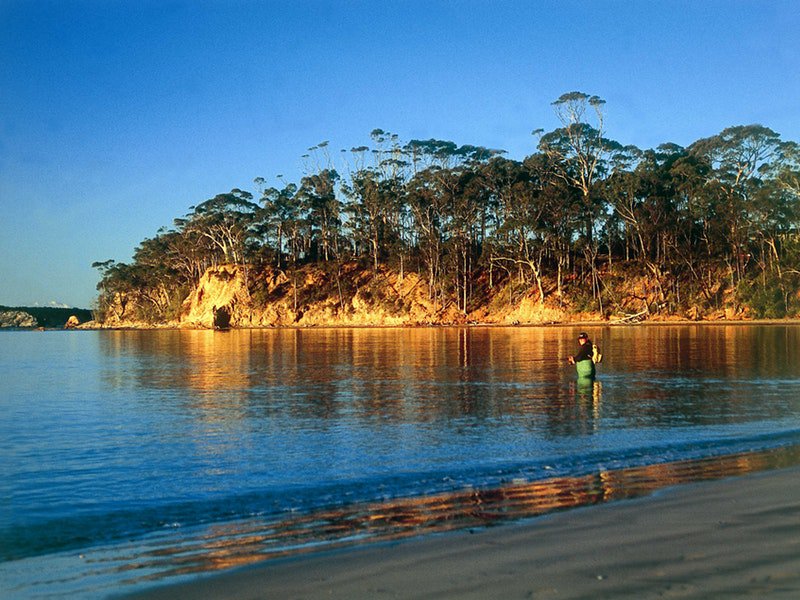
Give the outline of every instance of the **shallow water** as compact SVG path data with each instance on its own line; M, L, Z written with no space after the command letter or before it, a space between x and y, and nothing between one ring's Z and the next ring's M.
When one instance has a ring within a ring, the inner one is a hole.
M685 325L593 328L590 332L605 353L596 382L579 382L565 358L576 351L574 328L317 329L313 330L0 332L0 561L0 587L19 597L100 597L262 557L385 536L342 516L369 514L408 502L424 505L433 498L537 484L672 464L719 464L733 456L781 452L784 463L800 442L800 325ZM402 535L427 531L417 515Z

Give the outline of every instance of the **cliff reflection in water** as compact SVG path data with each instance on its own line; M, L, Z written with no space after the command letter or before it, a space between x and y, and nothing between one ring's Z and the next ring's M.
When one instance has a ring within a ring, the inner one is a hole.
M576 351L575 328L290 329L286 330L106 332L100 339L105 353L126 361L125 369L109 370L113 378L124 372L130 379L111 383L164 391L164 403L190 401L188 406L179 406L202 419L288 418L390 423L420 423L462 419L483 420L514 418L521 424L555 436L592 433L599 418L627 419L639 425L703 424L726 414L728 419L764 418L782 411L781 403L753 406L749 385L773 386L778 397L782 380L800 375L795 349L800 348L800 328L789 326L768 327L701 325L597 328L590 333L602 346L604 361L594 384L577 381L565 358ZM748 404L747 411L728 411L729 406ZM191 394L172 394L178 388Z
M797 461L800 411L800 328L796 325L757 326L684 325L649 327L600 327L588 330L605 355L596 382L581 382L565 359L577 351L577 329L572 327L163 331L96 332L103 385L96 404L105 412L126 416L126 426L98 439L136 460L114 480L113 494L122 489L153 512L159 527L176 524L168 530L149 528L147 538L105 553L86 554L88 567L129 572L136 581L231 567L263 559L374 540L391 539L533 516L551 511L646 493L665 485L739 474Z
M459 492L373 503L357 504L273 520L253 520L216 525L194 538L175 546L152 544L134 555L126 555L119 565L117 557L89 558L89 564L103 570L98 564L106 563L106 568L120 572L150 573L132 578L130 582L201 573L240 566L270 559L350 546L359 543L396 540L431 533L439 533L529 518L560 510L643 496L665 487L683 483L713 480L800 464L800 448L792 446L765 452L750 453L600 472L576 477L562 477L529 483L517 482L496 488L481 490L467 489Z
M559 370L570 350L549 332L536 329L343 329L291 330L110 332L102 340L107 353L127 356L137 386L168 390L179 386L196 392L197 408L213 408L208 402L246 402L252 410L262 410L267 417L275 411L289 410L293 415L320 418L347 417L420 420L465 414L489 415L520 411L517 402L509 402L512 396L524 398L524 390L531 385L555 384L562 378Z

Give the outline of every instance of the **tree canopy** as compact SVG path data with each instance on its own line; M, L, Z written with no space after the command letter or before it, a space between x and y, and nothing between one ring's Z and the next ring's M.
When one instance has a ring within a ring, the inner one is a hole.
M314 264L335 268L346 261L359 261L376 272L381 264L405 273L413 269L425 278L430 297L441 304L454 303L466 314L479 299L477 290L498 285L562 303L567 291L574 306L606 313L616 305L620 283L613 271L647 274L658 298L643 309L679 313L700 300L708 308L718 307L727 291L761 317L795 314L800 306L800 153L798 145L761 124L734 126L684 147L669 142L649 150L623 144L607 137L603 99L580 92L569 92L552 103L561 126L551 131L536 130L537 150L520 161L510 158L501 150L437 139L401 141L399 135L376 128L370 134L375 147L361 146L341 152L341 165L334 166L327 141L308 148L306 174L296 183L255 178L256 195L236 188L199 203L190 212L139 245L131 263L97 262L101 308L136 306L152 321L173 318L183 298L208 267L225 263L283 270Z

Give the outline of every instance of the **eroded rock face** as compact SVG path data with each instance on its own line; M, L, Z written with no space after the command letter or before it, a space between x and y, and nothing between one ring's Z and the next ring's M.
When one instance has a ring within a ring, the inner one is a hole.
M7 328L15 327L20 328L33 328L38 326L37 320L29 313L22 311L0 311L0 327Z
M474 322L507 324L561 322L569 317L556 302L546 303L531 294L512 304L507 300L480 307L467 315L453 302L444 302L439 298L432 298L426 278L415 273L398 273L386 268L365 270L355 263L341 265L338 272L312 267L295 268L292 272L275 269L249 269L241 265L220 265L209 268L183 302L179 316L166 323L140 323L123 318L124 314L135 314L134 307L125 305L121 297L113 306L102 327L162 327L215 329L294 326L304 327L323 326L409 326L435 324L448 325Z
M219 328L220 324L217 320L217 310L224 310L227 314L226 328L241 326L243 317L238 308L248 306L250 302L243 269L235 265L224 265L208 269L199 282L197 287L184 302L181 326L198 326L208 328Z
M80 322L77 316L73 315L71 315L68 319L64 325L65 329L70 329L78 327L80 324Z

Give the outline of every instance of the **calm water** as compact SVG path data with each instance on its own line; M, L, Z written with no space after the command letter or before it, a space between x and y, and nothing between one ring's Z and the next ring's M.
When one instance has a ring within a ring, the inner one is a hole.
M379 513L393 533L418 534L431 522L429 503L468 504L480 493L484 502L509 484L527 499L524 506L549 502L542 490L582 489L590 499L624 493L633 480L682 481L726 464L763 469L773 463L752 458L779 451L783 461L795 462L800 435L800 325L599 327L589 331L605 355L595 383L578 383L565 358L576 351L575 328L322 329L318 330L1 332L0 339L0 591L15 597L102 597L271 556L385 536L366 526ZM618 473L614 490L590 482L600 472ZM448 528L462 524L449 512ZM498 509L514 514L516 504Z

